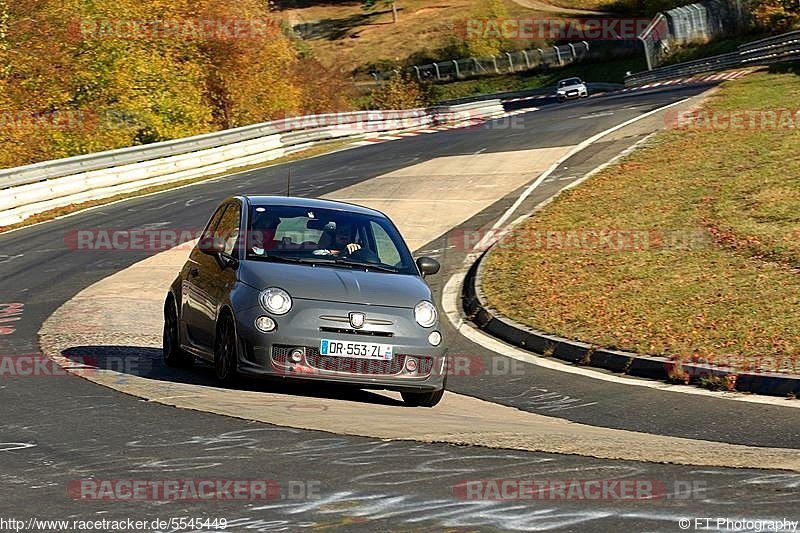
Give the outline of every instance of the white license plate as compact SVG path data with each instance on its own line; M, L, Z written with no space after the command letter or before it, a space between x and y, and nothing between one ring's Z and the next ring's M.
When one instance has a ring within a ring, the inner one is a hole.
M323 339L320 345L320 354L324 356L345 357L349 357L367 359L388 360L392 360L393 356L393 346L373 343L352 342L346 341L339 341Z

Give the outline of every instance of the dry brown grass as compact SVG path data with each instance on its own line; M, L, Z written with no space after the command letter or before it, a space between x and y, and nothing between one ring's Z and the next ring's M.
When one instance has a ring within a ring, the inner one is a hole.
M487 262L484 288L491 304L506 315L538 329L599 345L670 357L685 361L708 361L744 369L800 371L800 278L797 268L800 263L800 132L796 129L670 131L661 134L653 144L589 180L586 184L565 194L519 228L514 243L538 232L573 230L638 230L650 232L650 245L635 251L508 246L493 251ZM725 85L706 105L710 111L797 109L800 87L796 73L772 74L762 72ZM687 246L662 244L660 235L690 236Z
M401 9L398 23L393 25L391 11L363 12L359 2L339 4L320 4L302 8L286 9L281 12L282 17L294 24L306 22L324 23L324 30L320 29L320 36L311 38L307 42L321 62L330 67L338 66L340 71L348 73L366 65L388 62L399 63L425 49L435 50L446 45L452 36L454 28L481 5L482 0L448 0L432 2L428 0L401 0L397 3ZM510 16L529 17L541 12L525 8L511 0L502 0Z

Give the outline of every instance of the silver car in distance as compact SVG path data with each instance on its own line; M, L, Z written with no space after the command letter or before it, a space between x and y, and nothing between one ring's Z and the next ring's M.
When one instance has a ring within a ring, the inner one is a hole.
M580 78L574 77L559 81L557 84L556 95L558 101L563 101L568 99L588 97L588 89L585 83Z
M169 290L164 308L163 354L169 366L189 366L196 356L213 364L218 381L231 386L240 374L315 382L336 382L368 389L398 390L407 405L432 407L442 399L446 384L446 350L436 306L424 276L438 273L440 265L431 258L414 259L395 225L383 213L356 205L312 199L260 196L239 196L226 199L212 215L196 247Z

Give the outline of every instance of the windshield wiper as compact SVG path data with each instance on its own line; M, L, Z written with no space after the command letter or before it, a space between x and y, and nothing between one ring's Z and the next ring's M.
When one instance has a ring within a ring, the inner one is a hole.
M337 267L346 268L355 268L353 267L392 273L399 273L398 269L393 267L362 262L340 258L304 258L290 257L279 255L255 255L251 256L260 260L276 262L299 264L305 264Z
M393 267L361 262L340 258L335 260L336 265L348 265L348 266L364 268L370 270L375 270L385 272L393 273L397 273L400 271L398 269Z
M326 266L345 268L351 268L354 266L361 266L359 263L358 265L345 262L341 264L338 260L323 258L306 258L290 257L278 255L265 255L261 256L255 255L254 258L265 261L298 264L302 264Z
M289 257L277 255L259 255L253 254L249 257L256 259L267 261L275 262L292 263L299 263L304 262L299 258Z

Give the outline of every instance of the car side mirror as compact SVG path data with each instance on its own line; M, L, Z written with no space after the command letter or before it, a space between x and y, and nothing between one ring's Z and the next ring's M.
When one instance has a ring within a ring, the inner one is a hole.
M440 270L441 267L439 262L432 258L428 257L421 257L416 260L416 263L420 271L424 276L437 274Z
M225 244L223 240L210 236L201 238L198 244L199 250L207 255L218 256L224 252L224 248Z

